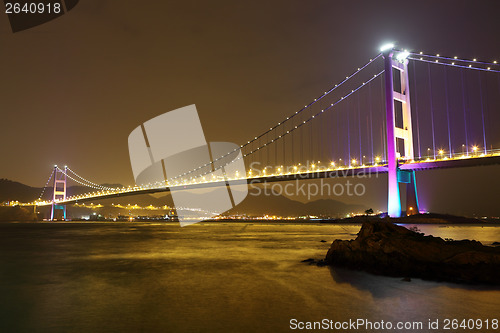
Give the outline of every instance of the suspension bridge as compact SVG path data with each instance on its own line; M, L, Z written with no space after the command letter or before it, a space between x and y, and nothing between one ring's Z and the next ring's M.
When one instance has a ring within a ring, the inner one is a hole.
M107 187L88 180L67 167L55 166L38 200L28 204L39 206L51 206L51 220L56 210L62 210L66 219L66 205L116 197L171 191L227 186L228 181L241 185L283 181L354 176L359 174L386 173L388 180L388 216L399 217L402 213L400 184L406 184L406 214L419 213L416 172L422 170L500 164L500 134L497 130L500 123L500 67L496 61L466 59L398 50L392 44L381 48L381 53L320 94L310 102L235 149L224 153L210 162L154 182L119 188ZM67 195L67 180L94 189L91 193L71 196ZM223 168L236 159L243 159L247 170L245 174ZM44 198L45 188L54 188L49 198Z

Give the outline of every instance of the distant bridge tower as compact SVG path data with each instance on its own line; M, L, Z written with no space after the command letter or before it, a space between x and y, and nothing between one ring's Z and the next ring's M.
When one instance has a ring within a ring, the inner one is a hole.
M56 200L66 200L67 178L66 173L67 175L67 167L65 166L64 172L61 172L57 165L54 168L54 175L53 196L51 212L51 216L50 220L54 220L55 214L55 210L63 210L63 219L66 219L66 205L58 205Z
M408 76L408 61L406 52L395 51L391 45L382 49L385 66L385 89L387 133L388 184L388 215L392 217L401 217L401 201L399 189L399 183L406 183L407 196L406 205L407 216L419 213L415 174L415 171L399 170L398 163L398 159L410 160L414 160L413 142L411 116L409 83Z

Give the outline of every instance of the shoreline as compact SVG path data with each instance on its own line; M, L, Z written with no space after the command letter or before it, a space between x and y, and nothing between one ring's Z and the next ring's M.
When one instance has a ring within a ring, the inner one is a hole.
M191 225L216 224L240 224L271 225L286 224L309 225L356 225L361 226L364 222L362 221L326 219L318 220L304 220L300 219L294 220L262 220L246 219L236 220L229 219L227 220L206 220L194 223ZM145 221L141 220L137 221L119 221L105 220L99 221L77 220L54 221L2 220L0 223L15 223L44 224L118 224L122 225L131 224L152 224L179 225L179 221L165 221L157 220ZM373 221L388 221L395 224L409 226L414 225L418 225L463 226L500 226L500 221L485 221L479 220L479 222L457 222L435 221L396 221L400 218L389 219L380 219L378 218Z

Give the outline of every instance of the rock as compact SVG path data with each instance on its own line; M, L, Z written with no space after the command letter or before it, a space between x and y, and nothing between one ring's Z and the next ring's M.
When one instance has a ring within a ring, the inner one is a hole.
M310 265L315 265L319 267L327 266L328 264L325 260L321 259L318 260L311 258L303 260L300 262L307 263Z
M411 282L411 278L409 277L404 277L402 280L402 281L407 282Z
M320 242L325 243L327 241L325 240L320 240Z
M415 232L386 221L365 221L362 226L357 238L349 241L335 240L332 244L324 260L330 265L347 267L367 271L372 273L392 276L415 277L434 280L442 280L455 282L500 284L500 248L483 246L480 242L472 240L452 241L446 241L438 237L428 236Z
M500 242L493 242L492 245L495 246L500 246Z
M316 265L319 267L323 267L328 265L328 264L325 260L321 259L321 260L316 261Z

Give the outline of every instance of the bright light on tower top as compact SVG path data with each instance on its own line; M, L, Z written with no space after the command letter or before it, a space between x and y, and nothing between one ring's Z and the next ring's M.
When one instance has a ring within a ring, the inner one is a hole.
M398 53L397 57L396 55L397 60L401 62L405 60L410 54L408 51L404 51L399 53Z
M380 46L380 51L383 52L394 48L395 46L395 44L393 43L386 43L388 44L384 44L381 48Z

